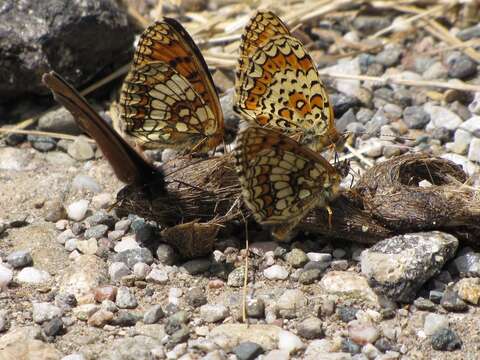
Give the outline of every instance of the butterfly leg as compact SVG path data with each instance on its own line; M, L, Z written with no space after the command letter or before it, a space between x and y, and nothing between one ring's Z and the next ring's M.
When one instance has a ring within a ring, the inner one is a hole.
M329 205L328 205L325 207L328 214L328 219L329 229L333 228L332 227L332 223L333 211Z

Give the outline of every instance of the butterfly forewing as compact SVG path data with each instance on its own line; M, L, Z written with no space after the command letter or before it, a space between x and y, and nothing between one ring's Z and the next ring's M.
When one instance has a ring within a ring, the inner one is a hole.
M204 151L214 148L223 140L223 116L218 97L208 68L199 50L183 27L173 19L166 18L162 21L155 23L146 29L140 39L134 57L132 68L125 80L120 100L123 125L126 134L136 139L142 146L151 148L174 147L180 149Z
M260 125L277 128L292 134L301 133L301 142L316 150L321 150L327 145L336 143L340 137L335 128L332 108L326 91L313 61L299 40L290 35L281 21L272 13L261 12L260 20L268 14L269 18L277 20L279 32L269 31L259 36L251 29L260 29L264 27L261 22L257 24L258 15L252 19L244 34L239 63L237 70L236 97L236 108L249 119ZM264 41L250 41L249 38L262 38Z
M240 134L236 151L236 166L242 188L242 193L245 203L259 223L274 225L282 229L281 233L285 235L293 227L315 206L325 206L329 200L336 196L339 190L340 174L323 157L286 136L276 131L265 128L255 127L249 127Z

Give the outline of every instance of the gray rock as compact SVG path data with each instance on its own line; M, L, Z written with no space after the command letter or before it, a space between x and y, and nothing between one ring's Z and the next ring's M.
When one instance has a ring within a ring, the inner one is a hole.
M381 127L390 123L390 121L386 115L384 110L381 107L374 115L368 123L366 124L365 129L368 134L377 134Z
M307 339L314 339L323 337L322 321L320 319L313 317L309 317L302 321L298 326L298 335L299 335Z
M255 318L260 319L265 317L265 304L263 300L259 298L248 298L247 301L247 315L252 318Z
M294 248L284 256L287 263L291 265L292 267L297 268L303 267L309 260L307 256L303 250L296 248Z
M53 319L55 317L61 317L63 313L62 310L58 307L49 303L43 302L41 303L33 303L32 308L32 316L35 323L40 324Z
M362 107L362 108L359 109L356 115L357 120L361 123L363 124L367 124L373 117L375 113L371 110L372 109Z
M196 308L201 306L207 303L207 298L203 289L199 287L195 287L190 289L189 289L186 294L186 299L188 304Z
M351 321L356 319L356 315L359 310L359 309L349 306L338 306L336 309L336 313L339 318L344 322L347 323Z
M120 230L126 232L130 229L130 226L132 222L130 219L122 219L115 223L115 230Z
M386 67L391 67L395 65L399 62L402 52L401 48L397 47L387 47L382 51L375 56L375 58L376 62L381 64L385 66Z
M158 305L154 305L148 309L145 313L143 317L143 322L146 324L152 324L156 323L162 318L165 316L164 312L161 306L157 304Z
M425 335L430 336L434 334L436 332L442 329L447 329L449 326L449 321L447 316L433 313L430 313L426 315L423 329L425 333Z
M457 273L462 277L480 277L480 253L474 252L471 250L460 253L453 261L453 270Z
M429 292L429 300L436 304L440 304L441 301L443 296L443 291L433 290Z
M111 215L107 214L103 211L99 211L90 216L85 219L85 222L90 226L103 225L107 225L109 229L112 229L115 225L115 218Z
M477 71L477 67L475 62L465 55L463 53L455 51L450 54L447 58L446 61L448 69L448 73L449 77L463 79L471 77L475 75Z
M138 248L136 249L131 249L123 251L114 255L113 261L118 262L122 262L127 265L131 270L137 262L141 262L145 263L149 265L153 263L153 257L149 249L143 248Z
M415 299L415 300L413 303L417 309L425 311L434 311L436 308L436 306L431 300L420 297L420 298Z
M42 324L42 328L46 336L55 336L59 334L63 329L64 324L63 323L62 319L59 317L54 317L54 318Z
M443 295L440 304L445 310L452 312L463 312L468 310L468 305L458 296L458 292L452 288L447 287L443 293Z
M452 351L458 349L462 347L462 342L458 335L454 331L450 329L442 329L432 335L431 343L434 350L443 351Z
M2 1L0 16L0 33L4 34L0 42L0 78L10 80L1 82L0 95L1 99L15 99L29 94L44 95L48 92L41 82L40 75L51 68L61 74L77 88L87 83L101 71L115 64L123 64L130 60L133 40L133 30L128 22L126 13L122 12L114 1L108 0L99 2L94 0L81 1L77 0L59 1L61 0L37 1L27 0L20 3L13 0Z
M20 251L15 251L11 253L7 256L7 261L12 267L17 269L32 265L33 264L33 260L29 252L22 250L18 250Z
M152 360L152 352L157 348L162 347L162 341L153 337L142 335L138 335L133 337L128 337L116 339L108 345L105 348L98 356L99 359L112 360L127 360L131 359L140 360Z
M186 270L189 274L193 275L202 273L207 272L212 262L208 259L194 259L183 263L182 268Z
M122 327L128 327L135 326L136 323L140 320L138 316L128 311L123 310L119 310L121 311L118 311L117 316L111 321L112 325L114 325Z
M348 109L340 118L335 121L335 123L337 130L341 132L345 131L348 125L357 121L354 110L352 109Z
M41 136L29 135L28 134L27 139L31 144L33 148L41 152L47 152L55 149L56 147L56 142L53 138L45 136Z
M130 275L131 271L130 270L124 263L120 262L112 262L114 263L110 264L108 272L111 280L115 282L120 281L122 277L129 275Z
M252 360L256 358L260 355L264 353L264 351L262 347L258 344L253 342L242 342L232 350L233 352L239 360Z
M470 161L474 161L475 162L480 163L480 139L476 138L473 138L471 142L469 148L468 154L467 156Z
M478 24L461 30L456 34L456 38L457 37L463 41L466 41L477 38L480 38L480 24Z
M160 244L157 249L156 252L157 258L161 264L168 265L173 265L177 261L178 257L177 253L173 247L167 244Z
M228 286L235 287L239 287L243 286L244 279L245 269L244 267L239 267L237 268L236 268L228 274L227 283Z
M424 71L422 71L422 75L423 79L428 80L440 80L447 79L448 75L448 71L447 67L442 64L443 63L437 61L432 64Z
M350 339L342 339L341 346L341 350L346 353L355 354L356 354L360 353L361 349L361 347Z
M221 321L225 319L229 314L228 308L225 305L221 304L206 304L200 307L200 317L205 321L209 323L213 323Z
M69 144L67 153L76 160L83 161L93 159L95 155L95 153L91 145L87 139L83 136L78 136L73 142Z
M346 94L340 93L330 94L330 101L333 106L335 117L339 118L349 110L360 105L360 101L356 98L352 96Z
M354 19L353 23L353 27L357 30L365 34L365 35L372 34L378 31L382 30L387 27L391 24L391 20L386 16L361 15L360 15Z
M442 267L454 254L458 246L458 240L452 235L436 231L419 233L407 234L385 239L362 253L361 260L362 273L368 278L371 285L377 291L399 302L409 302L413 300L418 289L430 278L439 271Z
M63 107L53 110L48 112L40 117L38 121L38 130L44 131L62 133L74 135L78 135L82 134L82 130L78 126L75 120L69 111Z
M101 238L105 236L108 230L108 226L106 225L101 224L90 227L86 230L83 236L87 239L93 238L97 239Z
M418 106L409 106L404 109L403 114L403 119L407 126L411 129L422 129L429 123L430 119L430 115L426 112L425 112L423 108Z
M133 293L129 288L122 286L121 285L118 289L115 304L121 309L131 309L137 307L138 303Z

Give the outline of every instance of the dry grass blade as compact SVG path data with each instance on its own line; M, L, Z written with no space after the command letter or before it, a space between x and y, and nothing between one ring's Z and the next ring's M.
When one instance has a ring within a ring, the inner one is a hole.
M72 140L76 140L77 136L73 135L44 131L30 130L26 130L11 128L0 128L0 133L12 133L30 135L40 136L44 136L59 139ZM91 143L95 143L95 141L91 139L86 140Z

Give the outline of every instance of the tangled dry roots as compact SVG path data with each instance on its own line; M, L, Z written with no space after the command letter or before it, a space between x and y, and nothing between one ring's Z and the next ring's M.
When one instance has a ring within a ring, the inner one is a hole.
M392 235L423 230L442 230L453 233L462 239L473 242L478 241L480 233L480 192L466 185L467 177L460 167L447 160L423 154L406 154L385 161L374 166L367 171L353 188L345 190L331 205L334 220L329 228L326 210L318 208L313 210L298 227L302 230L363 243L373 243ZM203 160L182 158L169 162L163 169L167 175L169 196L150 200L138 189L127 187L120 192L122 198L120 210L146 217L166 226L188 222L207 223L216 228L234 220L243 220L242 214L249 218L249 211L242 206L238 181L234 171L232 154ZM189 226L186 238L198 243L195 235L206 231L196 232ZM428 186L422 186L422 179L426 181ZM187 251L190 258L195 251ZM215 236L210 236L212 244ZM181 241L184 248L186 241Z

